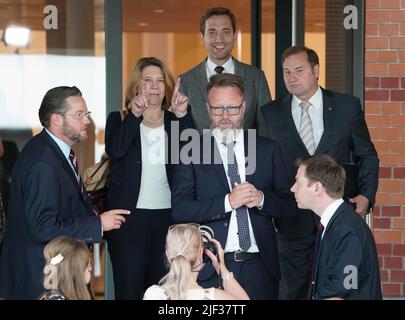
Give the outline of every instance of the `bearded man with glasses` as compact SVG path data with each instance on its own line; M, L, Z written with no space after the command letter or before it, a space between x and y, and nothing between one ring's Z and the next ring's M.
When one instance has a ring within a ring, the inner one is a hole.
M0 257L0 298L11 299L37 299L45 290L42 279L45 262L43 255L44 246L53 239L59 236L68 236L85 241L91 248L91 244L102 240L103 232L120 228L125 219L123 215L129 214L129 210L109 210L97 216L93 211L78 170L77 159L71 147L75 144L87 139L87 129L90 122L86 103L77 87L63 87L50 88L43 99L39 111L39 118L44 129L27 143L17 160L12 174L10 195L8 204L7 225Z
M257 136L255 130L242 130L246 106L244 95L244 84L241 76L226 73L212 76L207 86L207 111L210 117L211 129L201 138L197 147L193 145L191 152L199 151L199 156L188 159L181 158L180 163L176 168L172 198L173 217L178 223L191 222L207 225L214 231L216 238L224 249L224 257L226 266L234 275L251 299L276 299L278 295L278 286L280 278L280 271L276 241L276 234L272 219L294 215L294 200L287 181L285 164L279 146L275 141ZM212 265L206 265L199 274L198 281L203 288L217 287L221 284Z

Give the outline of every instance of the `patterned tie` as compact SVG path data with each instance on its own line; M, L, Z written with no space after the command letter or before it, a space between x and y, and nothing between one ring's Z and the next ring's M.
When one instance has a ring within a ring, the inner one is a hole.
M308 110L311 105L312 104L306 101L302 101L300 104L301 109L302 107L301 120L299 134L310 155L313 155L315 152L315 142L314 138L313 127L311 119L309 115Z
M78 183L80 187L80 192L81 190L82 195L84 195L84 188L79 172L79 170L77 162L77 158L73 150L73 149L70 150L69 159L73 166L75 173L76 178Z
M215 69L214 69L217 74L221 74L223 72L224 68L225 67L220 66L216 66Z
M243 251L247 251L251 245L251 241L249 232L248 215L248 210L246 206L242 206L236 209L235 208L237 221L239 242L240 246ZM239 184L241 183L240 174L239 176L238 166L235 154L233 150L234 144L235 143L231 143L226 145L227 146L228 170L228 176L229 176L232 188L234 187L235 183Z
M315 289L315 274L316 262L318 258L320 245L324 228L324 226L320 223L318 223L316 227L317 229L316 239L315 244L312 261L311 280L310 289L311 287L310 299L314 299Z

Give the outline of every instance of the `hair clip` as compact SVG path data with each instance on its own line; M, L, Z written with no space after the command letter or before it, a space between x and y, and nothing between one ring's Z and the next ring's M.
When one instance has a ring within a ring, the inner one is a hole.
M53 257L50 262L51 265L56 265L60 263L64 258L62 254L59 253L59 254Z

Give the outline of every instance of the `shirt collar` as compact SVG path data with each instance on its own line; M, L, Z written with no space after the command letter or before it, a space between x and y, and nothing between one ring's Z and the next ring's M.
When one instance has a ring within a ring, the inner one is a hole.
M316 106L321 105L322 97L322 91L320 87L318 85L318 88L314 95L307 101L310 102L312 106ZM298 106L299 108L300 103L304 100L299 99L297 96L293 95L293 105Z
M339 198L333 202L326 208L322 214L320 223L324 226L324 228L325 230L327 226L332 217L340 205L344 202L342 198Z
M222 66L224 68L223 73L234 73L234 64L231 56ZM215 69L216 66L217 68L217 64L215 64L208 56L207 61L207 66L208 72L211 76L212 75L216 74Z
M56 143L59 147L65 156L67 160L68 158L69 160L69 156L71 148L71 147L63 141L50 132L49 130L45 128L45 130L49 135Z
M229 136L225 136L222 131L218 128L216 128L212 130L212 134L214 137L218 145L222 145L225 140L227 144L233 141L237 144L241 142L243 142L244 135L243 134L243 129L235 129L234 131L230 131L228 135Z

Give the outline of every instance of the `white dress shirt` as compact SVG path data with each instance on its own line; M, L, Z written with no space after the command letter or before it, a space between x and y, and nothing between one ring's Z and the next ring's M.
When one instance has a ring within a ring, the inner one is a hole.
M206 65L207 78L209 81L209 78L213 75L217 74L215 70L215 69L218 65L213 62L210 58L207 58ZM228 61L223 64L222 66L224 69L222 73L227 73L234 74L235 72L234 62L233 61L231 56Z
M229 194L227 194L224 199L225 207L225 212L232 211L229 226L227 239L224 252L232 252L241 251L241 248L239 244L238 230L236 214L236 210L232 209L229 200ZM235 142L234 151L238 167L241 183L246 182L245 171L245 163L244 140L243 130L239 129L235 136ZM220 130L215 128L212 132L217 144L222 161L230 190L232 190L231 182L227 174L228 170L227 147L221 142L224 140ZM251 242L251 246L247 252L259 252L259 250L255 238L249 215L248 216L249 230ZM264 199L261 204L263 206Z
M340 198L331 203L324 211L322 214L321 219L321 221L320 221L324 228L322 235L322 239L329 222L340 205L344 202L342 198Z
M322 136L324 130L323 115L323 100L322 91L319 86L318 89L312 97L307 101L311 103L311 105L308 110L308 112L312 122L315 144L315 150L319 143ZM299 106L302 101L293 95L291 106L291 110L294 122L298 132L299 132L301 121L302 108Z

